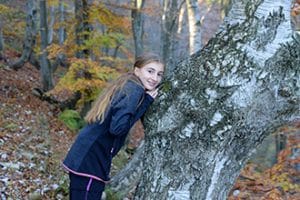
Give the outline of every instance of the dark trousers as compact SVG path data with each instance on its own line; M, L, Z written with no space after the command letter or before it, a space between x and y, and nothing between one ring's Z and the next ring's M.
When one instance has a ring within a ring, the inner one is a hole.
M88 177L80 176L77 175L72 173L69 173L70 182L69 191L70 200L101 200L101 197L105 187L105 184L102 182Z

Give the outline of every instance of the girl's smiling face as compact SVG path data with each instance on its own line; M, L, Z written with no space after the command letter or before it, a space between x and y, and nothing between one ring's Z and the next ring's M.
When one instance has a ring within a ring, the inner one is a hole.
M149 63L140 68L136 67L135 66L134 73L137 77L138 76L146 90L147 90L151 91L155 89L161 81L163 77L164 69L164 67L162 63L156 62L153 62Z

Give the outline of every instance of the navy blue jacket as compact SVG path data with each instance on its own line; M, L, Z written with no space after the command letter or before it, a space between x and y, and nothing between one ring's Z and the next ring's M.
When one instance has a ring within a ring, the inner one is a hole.
M129 80L125 84L122 90L116 93L113 97L111 104L107 110L105 119L102 123L98 122L86 125L79 133L75 141L63 162L63 166L70 172L83 176L91 177L106 183L109 179L109 175L112 159L118 152L124 144L125 139L130 129L138 119L140 119L154 99L145 92L144 88L133 81Z

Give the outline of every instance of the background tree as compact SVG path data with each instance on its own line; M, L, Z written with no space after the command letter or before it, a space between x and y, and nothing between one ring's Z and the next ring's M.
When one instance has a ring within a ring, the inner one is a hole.
M59 44L62 45L64 42L66 38L66 32L64 24L65 24L65 7L66 7L64 3L63 4L63 0L59 0L59 24L60 22L59 31L59 35L58 33L59 37L58 36L59 40Z
M186 10L186 6L181 6L178 16L178 25L177 34L181 33L183 31L185 23L186 23L185 16Z
M10 9L8 7L1 4L0 5L0 14L1 12L0 17L0 60L4 59L4 45L3 28L5 23L4 20L4 15L7 15L10 11Z
M154 106L145 120L146 132L142 179L139 184L135 199L225 199L233 183L252 152L261 141L269 134L283 124L288 123L300 118L299 99L300 95L299 78L300 55L299 36L292 37L290 22L290 12L291 2L262 0L240 1L234 0L232 8L222 27L215 37L208 43L202 51L195 54L188 59L178 64L163 94L156 103L159 107Z
M42 87L43 91L48 91L53 88L54 84L53 83L53 75L50 62L49 61L47 56L48 56L47 48L48 44L48 33L47 14L47 9L46 0L39 0L40 2L40 23L41 43L41 51L40 60L41 68L40 68L42 83Z
M228 13L230 9L232 2L232 0L219 0L220 2L221 7L222 11L222 16L225 17Z
M166 69L166 74L168 75L173 70L175 63L175 57L174 50L176 42L177 37L176 36L178 24L178 14L180 10L182 3L180 4L179 5L177 0L163 0L162 10L161 26L160 53L161 51L162 58L164 62L168 66Z
M16 61L12 63L11 63L10 67L14 69L18 69L22 67L25 63L25 62L29 61L36 66L39 67L39 63L37 62L35 54L33 49L34 49L36 43L37 29L37 4L36 0L28 0L26 4L27 12L26 23L25 36L23 45L23 49L21 57Z
M143 25L144 23L142 10L144 6L144 0L131 0L132 7L133 7L131 12L132 24L132 29L133 37L135 48L135 58L142 53L143 53L143 30L144 32Z
M1 4L0 5L0 14L1 12L0 17L0 59L1 61L4 57L3 53L4 49L4 45L3 32L3 27L4 23L3 20L4 16L3 15L9 12L9 8Z
M59 0L58 5L58 16L59 20L58 37L58 43L61 49L62 48L64 47L64 43L66 39L67 34L66 31L66 24L67 22L65 20L65 12L66 4L61 0ZM53 71L55 71L59 65L63 66L67 66L67 64L65 52L59 52L54 63L52 65Z
M201 49L201 26L200 11L199 7L198 2L197 0L186 0L187 12L188 16L189 36L189 48L190 54L191 54L195 53Z
M56 12L56 8L54 4L55 3L49 2L53 4L50 4L49 7L50 7L49 10L50 15L49 18L50 19L48 25L48 44L51 44L53 42L54 28L55 21L56 15L55 17Z
M86 0L75 0L75 8L76 28L75 32L76 36L76 44L78 45L79 49L75 56L78 58L86 58L88 57L90 53L88 49L87 49L84 44L89 38L90 30L91 26L90 28L88 17L89 17L89 10L88 1Z
M3 56L4 46L3 31L3 20L1 16L0 17L0 60L3 59L4 55Z
M132 48L128 47L127 41L132 41L131 20L129 16L121 12L117 9L115 4L110 4L94 3L90 8L90 20L95 27L88 42L87 41L87 46L92 49L93 53L98 60L109 61L110 63L113 59L117 58L117 60L124 56L130 58ZM130 9L127 5L126 9L129 11Z

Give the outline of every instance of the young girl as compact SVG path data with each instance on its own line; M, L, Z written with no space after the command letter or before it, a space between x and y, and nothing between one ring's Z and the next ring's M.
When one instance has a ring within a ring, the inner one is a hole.
M134 124L145 112L154 100L158 93L156 88L163 78L164 67L160 60L156 55L147 53L138 57L134 65L133 71L122 76L103 93L96 101L91 109L87 114L85 118L87 124L80 132L75 142L68 153L63 163L64 168L69 172L70 182L70 199L75 200L100 199L106 183L109 181L109 176L112 159L118 152L124 144L125 139L130 129Z

